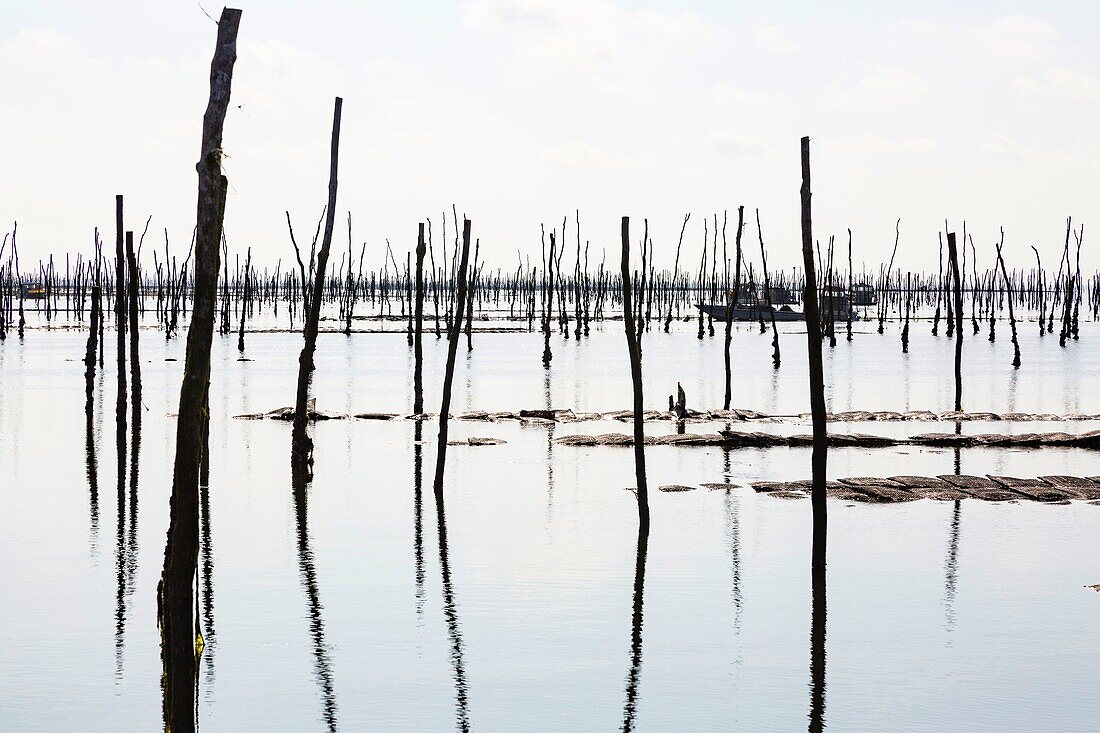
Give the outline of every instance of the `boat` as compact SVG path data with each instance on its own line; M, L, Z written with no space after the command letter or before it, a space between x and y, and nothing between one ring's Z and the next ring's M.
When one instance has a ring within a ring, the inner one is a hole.
M871 306L877 304L877 295L873 286L865 282L852 285L851 300L852 305L857 306Z
M38 286L24 285L21 294L22 299L27 300L44 300L47 296L47 292L44 287Z
M782 322L805 321L805 314L788 304L781 305L777 308L762 302L754 302L742 301L732 308L730 312L733 321L740 321L755 322L762 319L770 322L773 312L775 321ZM700 303L695 306L716 321L725 322L727 315L726 306L719 304L708 304Z
M819 306L823 316L831 313L833 322L845 322L849 320L856 321L860 320L859 314L852 308L852 298L845 288L828 286L822 288L819 298Z
M801 309L794 307L798 304L793 294L786 289L773 287L770 292L770 298L765 298L762 287L756 294L750 293L733 307L730 313L733 321L743 321L754 322L762 320L770 322L773 313L775 322L790 322L805 321L805 314ZM831 314L833 322L860 321L860 315L852 308L852 299L843 288L825 287L821 293L819 305L823 314ZM726 322L726 306L718 303L698 303L695 307L719 322Z

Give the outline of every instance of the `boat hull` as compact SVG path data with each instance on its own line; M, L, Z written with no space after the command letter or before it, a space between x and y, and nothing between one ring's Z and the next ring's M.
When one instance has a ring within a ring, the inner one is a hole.
M755 307L742 305L732 308L730 314L733 321L748 322L756 322L763 318L766 322L770 322L771 316L767 307ZM805 322L805 313L782 306L773 310L776 322ZM719 322L725 322L727 313L725 306L714 304L696 304L696 307ZM846 322L847 314L836 313L836 322ZM858 313L853 311L850 318L854 322L860 320Z

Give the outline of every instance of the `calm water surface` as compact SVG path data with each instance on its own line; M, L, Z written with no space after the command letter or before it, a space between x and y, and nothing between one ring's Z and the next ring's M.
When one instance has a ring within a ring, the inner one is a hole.
M431 486L436 422L425 423L420 496L412 422L332 421L316 425L316 476L303 497L291 491L289 424L235 420L231 416L290 404L301 337L285 333L249 333L243 362L234 337L216 338L211 393L211 483L199 582L206 647L200 667L198 716L202 730L603 731L802 730L810 724L811 693L810 503L772 499L745 488L654 494L640 627L634 613L637 533L630 450L555 446L553 438L576 432L628 431L616 422L532 426L455 421L451 435L502 437L504 446L450 449L446 488L445 549ZM823 716L828 731L1088 731L1100 725L1100 595L1083 587L1100 581L1100 506L995 504L971 501L872 506L831 501ZM114 421L113 336L108 332L106 372L97 376L90 451L84 421L83 333L54 329L0 344L0 471L5 509L0 515L0 658L0 730L150 731L161 727L159 642L155 604L166 530L183 342L142 331L143 411L135 485L129 472L134 446L126 436L121 487ZM475 334L472 355L462 347L455 379L455 410L566 407L588 411L623 409L631 400L621 323L607 323L580 344L555 337L553 365L543 370L539 334ZM965 405L973 410L1100 413L1100 330L1089 322L1069 349L1022 328L1023 368L1014 373L1004 324L994 345L967 332ZM825 354L831 409L950 409L952 343L915 323L909 356L901 354L896 327L879 336L869 324ZM406 412L411 409L411 355L403 334L324 335L320 338L314 392L323 410ZM1078 450L925 449L831 450L829 476L964 473L1100 475L1100 454ZM643 341L647 407L662 409L680 381L693 408L722 406L722 335L698 341L692 324L678 324L675 334L650 333ZM808 449L651 448L647 453L650 485L808 478ZM770 367L770 337L743 325L735 334L734 405L783 415L808 411L804 334L785 331L780 372ZM427 409L437 409L445 341L425 337ZM871 424L837 429L920 432L931 426ZM1036 430L1035 426L992 423L964 430ZM1087 423L1044 423L1043 430L1096 428Z

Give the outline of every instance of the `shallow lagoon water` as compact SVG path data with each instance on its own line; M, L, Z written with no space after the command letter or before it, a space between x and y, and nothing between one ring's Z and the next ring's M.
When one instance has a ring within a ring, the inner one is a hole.
M209 576L198 716L202 730L452 730L464 716L474 731L617 730L622 728L630 667L636 536L632 453L624 448L556 446L551 439L572 432L629 430L616 421L548 426L454 421L451 437L494 436L505 445L450 448L446 484L447 555L453 616L445 603L434 499L430 490L436 423L426 422L418 554L412 422L330 421L315 426L316 466L306 505L296 505L290 483L289 424L233 420L232 415L276 408L291 402L301 337L286 333L253 333L241 362L234 337L216 338L212 384ZM829 730L983 731L1094 730L1100 717L1098 594L1083 586L1100 582L1100 507L1078 502L1061 506L924 501L877 507L831 500L824 723ZM97 502L91 502L84 431L82 332L38 329L0 345L0 462L6 511L2 515L0 730L146 731L160 728L159 643L154 604L165 537L183 340L142 331L144 401L136 514L118 515L112 334L95 396ZM791 731L807 727L810 708L810 506L737 489L653 495L634 729ZM543 370L539 333L475 333L472 355L460 347L454 410L565 407L588 411L624 409L631 400L621 323L610 322L579 343L554 336L554 364ZM1091 385L1100 377L1099 330L1090 322L1065 351L1029 323L1020 328L1023 368L1014 373L1005 326L995 345L966 331L964 404L972 410L1100 413ZM950 409L952 343L917 322L907 357L901 354L896 324L881 335L859 323L855 340L824 351L830 409ZM411 410L411 356L403 334L322 334L313 389L322 410L404 412ZM920 449L832 449L829 476L971 473L1100 475L1100 454L1082 450ZM674 334L650 333L643 340L647 408L662 409L680 381L693 408L722 406L721 334L698 341L694 324L676 324ZM650 485L805 478L809 476L809 449L653 448L647 451ZM743 325L735 333L734 405L779 414L806 412L805 335L783 332L783 366L777 374L770 366L770 336ZM437 405L446 342L425 337L426 406ZM1027 426L992 423L983 430L1025 430Z

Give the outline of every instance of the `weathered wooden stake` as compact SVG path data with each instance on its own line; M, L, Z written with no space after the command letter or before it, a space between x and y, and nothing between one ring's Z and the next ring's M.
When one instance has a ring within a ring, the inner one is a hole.
M420 223L418 229L418 239L416 251L415 317L414 340L414 399L413 414L419 416L423 411L423 355L422 342L423 320L424 282L423 271L424 257L426 252L424 223Z
M1014 348L1014 356L1012 364L1016 370L1021 366L1021 360L1020 349L1017 334L1016 321L1014 316L1012 283L1008 276L1002 253L1004 233L1002 226L1001 231L1001 241L996 247L998 263L1005 283L1010 325L1011 340Z
M813 427L812 480L811 500L813 516L814 568L824 571L826 554L822 551L819 558L816 549L819 543L824 549L827 530L826 487L827 447L826 409L823 371L821 321L818 300L812 230L811 201L811 181L809 137L802 137L801 144L802 184L801 189L801 215L802 245L805 275L804 306L807 327L810 397Z

